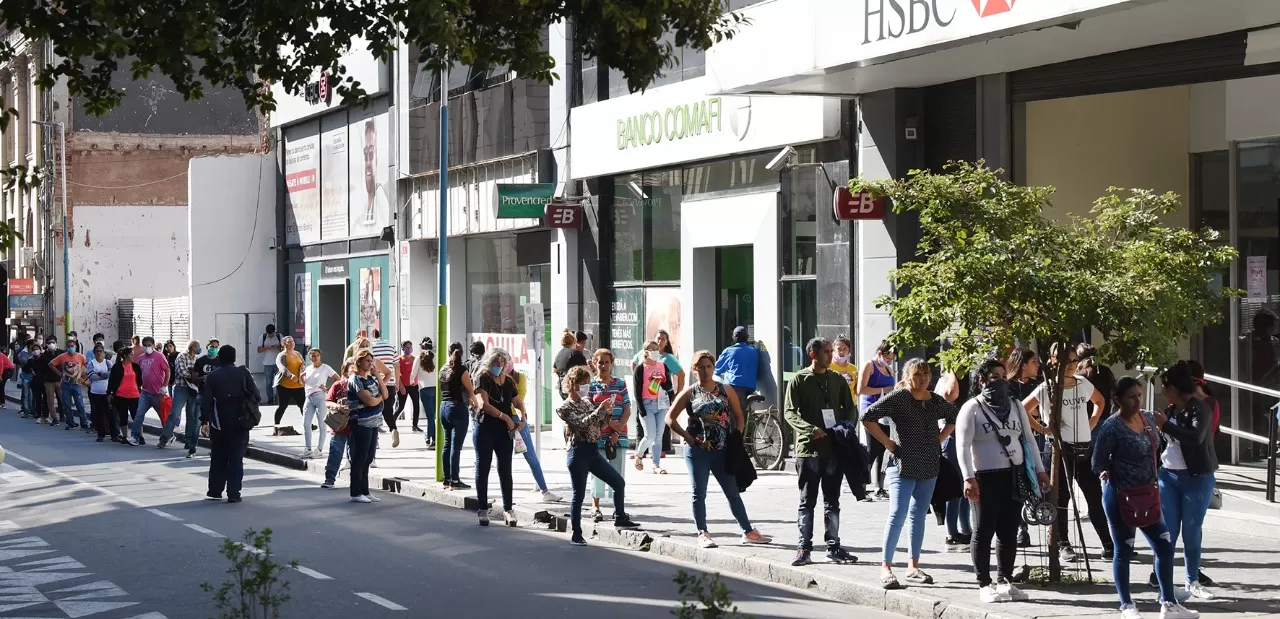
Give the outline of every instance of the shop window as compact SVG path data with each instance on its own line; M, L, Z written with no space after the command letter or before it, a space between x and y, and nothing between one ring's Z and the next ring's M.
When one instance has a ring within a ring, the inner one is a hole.
M782 340L780 354L784 381L789 381L792 375L807 364L804 348L808 340L816 336L816 311L817 283L816 279L802 279L800 280L783 280L782 285L782 313L783 317Z
M523 333L523 305L529 302L531 287L528 268L518 266L516 244L511 236L494 238L474 238L466 240L466 282L467 298L466 305L468 333L491 333L508 334Z
M789 192L783 205L782 232L783 239L782 258L783 276L816 276L817 222L816 194L812 191L794 190ZM792 171L791 188L810 188L819 182L819 176L825 181L820 170L812 168L801 168Z
M1248 295L1239 302L1241 339L1239 351L1241 372L1240 380L1271 389L1280 388L1280 326L1274 318L1274 313L1280 313L1280 185L1275 181L1280 174L1280 141L1239 144L1237 155L1237 202L1236 206L1238 258L1236 268L1240 287L1246 289ZM1266 435L1275 399L1250 393L1242 394L1237 429L1262 435ZM1241 442L1242 461L1251 461L1266 458L1264 444Z
M680 170L663 171L619 176L615 178L613 220L613 257L615 282L663 281L678 281L680 277L680 212L683 196Z

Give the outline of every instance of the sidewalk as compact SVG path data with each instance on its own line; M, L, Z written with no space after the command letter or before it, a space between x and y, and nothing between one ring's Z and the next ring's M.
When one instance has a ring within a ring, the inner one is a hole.
M790 567L796 541L797 478L790 471L764 472L743 496L755 527L776 541L765 547L738 547L739 532L714 481L707 498L708 523L722 548L706 550L695 545L689 486L682 457L662 460L668 476L626 469L628 513L643 526L640 533L620 533L605 525L596 526L596 539L707 566L711 569L810 590L849 603L920 618L1010 618L1118 616L1118 600L1111 584L1111 565L1098 559L1099 545L1086 520L1083 527L1089 543L1095 585L1045 587L1026 585L1031 602L986 605L979 602L968 552L947 552L944 543L946 531L929 516L922 565L934 578L936 584L886 592L879 587L880 542L889 507L888 502L858 503L846 491L842 503L842 543L862 561L856 566L839 566L821 563L801 568ZM1276 556L1280 553L1280 518L1251 514L1237 516L1212 510L1206 523L1204 570L1218 582L1219 600L1188 603L1207 617L1280 617ZM423 438L408 431L409 420L405 420L399 449L390 449L391 434L383 433L371 482L376 487L462 508L477 509L474 492L445 492L435 481L435 453L425 449ZM547 505L535 500L533 478L521 455L514 458L515 498L522 525L566 530L570 489L564 450L548 450L539 454L548 485L567 502ZM318 487L325 459L302 460L303 437L270 437L274 408L263 407L263 425L253 431L250 457L314 473ZM1132 568L1133 596L1148 617L1157 617L1156 592L1145 585L1152 556L1144 541L1139 541L1140 559ZM1037 547L1022 554L1020 559L1032 568L1047 567L1047 560ZM907 533L905 529L894 561L899 579L905 574ZM474 456L463 453L462 478L472 484ZM301 412L290 407L283 422L301 431ZM490 475L490 500L500 500L496 471ZM1064 567L1064 573L1084 579L1084 563ZM1032 531L1033 541L1043 544L1047 530ZM591 532L590 504L586 505L584 528ZM821 548L821 517L815 527L816 545ZM345 494L335 489L334 500L345 500ZM606 515L612 511L609 500L602 501ZM821 551L813 553L816 561L824 561ZM9 390L10 401L16 399L16 390ZM1174 574L1182 574L1180 558Z

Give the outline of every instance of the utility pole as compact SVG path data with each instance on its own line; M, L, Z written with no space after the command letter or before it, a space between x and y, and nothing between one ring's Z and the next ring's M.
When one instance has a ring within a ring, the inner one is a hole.
M64 342L69 341L69 335L72 330L70 306L70 284L69 247L69 214L67 184L66 149L66 135L65 126L62 122L33 120L31 124L43 127L58 127L60 134L61 180L62 198L62 236L63 246L64 328Z
M439 148L439 205L437 231L438 239L438 263L437 286L438 297L436 346L438 350L447 351L449 346L447 322L447 276L448 196L448 165L449 159L448 136L448 94L449 61L443 49L440 50L441 68L439 72L440 95ZM436 482L444 482L443 449L437 448L435 452L436 458ZM436 411L442 410L443 398L443 389L437 388ZM440 415L436 414L436 437L443 437L443 429ZM447 362L442 355L439 359Z

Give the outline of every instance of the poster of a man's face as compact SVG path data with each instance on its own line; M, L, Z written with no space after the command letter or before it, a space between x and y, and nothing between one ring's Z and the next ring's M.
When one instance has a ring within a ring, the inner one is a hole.
M350 223L350 235L355 236L376 235L390 221L391 209L388 193L390 186L388 164L391 158L387 134L388 128L388 114L370 112L359 119L354 111L348 130L349 167L351 178L349 185Z
M359 330L371 333L375 330L381 330L381 296L380 267L360 268L359 324Z
M370 119L365 123L363 152L364 162L364 174L366 190L368 195L366 203L366 221L375 221L375 215L377 184L376 172L377 168L377 128L374 119Z
M300 273L294 276L294 307L293 336L298 343L305 345L311 345L310 336L311 332L309 312L310 302L310 273Z

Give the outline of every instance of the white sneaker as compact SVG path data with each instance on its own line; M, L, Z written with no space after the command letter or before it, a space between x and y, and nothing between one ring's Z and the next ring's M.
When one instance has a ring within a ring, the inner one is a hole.
M312 459L315 455L313 451L309 449L304 449L304 451L300 454L300 458L305 459Z
M1200 613L1186 608L1177 603L1163 603L1161 610L1161 619L1199 619Z
M358 497L353 497L349 500L354 503L371 503L374 501L368 496L356 496Z
M995 584L997 594L1010 600L1015 601L1024 601L1030 598L1028 595L1007 581L1001 580Z
M991 604L1011 601L1009 598L1001 596L997 591L995 585L987 585L979 589L979 597L981 602Z
M1210 600L1215 599L1216 595L1211 591L1202 586L1200 582L1196 581L1187 584L1184 590L1188 593L1190 598L1194 598L1200 600Z
M1123 604L1120 609L1121 611L1121 619L1143 619L1135 604L1129 603L1131 604Z
M375 459L370 461L370 468L378 468L377 460Z
M1191 598L1192 594L1187 588L1179 588L1175 587L1175 598L1177 603L1185 602Z
M368 499L367 503L368 502L376 503L381 502L381 499L375 496L371 495L364 495L364 498Z
M716 548L717 544L713 539L709 532L703 531L697 536L697 542L700 548L707 549Z
M562 497L549 490L540 492L542 502L547 503L557 503L562 501Z

